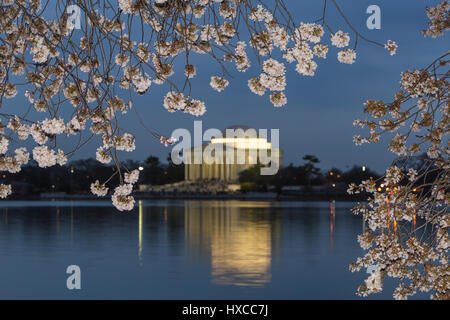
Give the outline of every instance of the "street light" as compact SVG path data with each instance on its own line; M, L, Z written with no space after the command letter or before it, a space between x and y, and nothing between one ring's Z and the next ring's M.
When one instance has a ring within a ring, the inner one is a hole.
M144 167L143 166L139 166L138 169L139 171L143 171L144 169Z
M69 189L70 187L69 191L71 195L72 194L73 188L73 183L72 179L73 180L74 169L72 166L70 169L71 176L70 174L70 182Z
M362 171L365 172L366 171L366 167L364 166L362 166Z

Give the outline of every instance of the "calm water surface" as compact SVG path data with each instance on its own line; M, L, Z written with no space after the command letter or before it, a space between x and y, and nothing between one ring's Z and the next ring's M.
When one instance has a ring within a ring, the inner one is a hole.
M0 299L257 299L356 299L355 290L367 275L365 271L350 273L347 265L363 253L355 238L363 231L362 218L350 213L351 203L336 203L335 217L330 216L330 203L242 201L222 201L138 201L134 211L127 213L118 212L106 201L84 201L22 202L0 201ZM81 269L81 291L66 289L67 265L78 265ZM372 298L391 298L393 286L387 282L384 291Z

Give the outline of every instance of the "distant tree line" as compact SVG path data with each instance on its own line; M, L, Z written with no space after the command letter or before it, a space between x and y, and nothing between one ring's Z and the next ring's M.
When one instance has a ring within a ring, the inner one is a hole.
M70 194L79 193L84 193L89 190L90 184L96 180L103 182L109 180L113 186L119 183L117 175L110 179L114 170L113 166L103 164L92 158L71 161L66 166L56 166L48 168L40 168L33 160L18 173L13 175L4 173L0 176L3 183L12 183L16 194L37 194L43 192L65 192ZM312 155L306 155L302 158L303 164L296 166L291 163L287 166L281 168L275 176L260 176L261 165L258 164L240 173L239 180L242 191L267 191L271 185L280 193L283 186L302 186L309 187L342 182L348 184L352 182L358 183L371 177L375 179L380 176L367 168L363 171L361 166L356 166L344 172L337 168L332 168L327 171L323 171L318 168L319 159ZM169 154L164 164L157 156L150 156L144 161L127 160L122 164L130 170L141 169L138 184L162 185L184 180L184 164L176 165L172 162Z
M24 166L20 172L15 174L2 173L1 176L2 183L12 183L15 194L29 194L45 192L87 193L85 192L90 189L90 184L96 180L98 180L103 183L109 179L110 185L115 185L119 184L119 179L117 175L110 178L115 169L112 165L105 165L92 158L75 160L63 166L55 166L48 168L40 168L33 159L28 165ZM132 170L141 168L139 180L138 184L144 184L161 185L180 181L184 179L184 165L174 165L169 156L166 163L161 163L158 157L150 156L144 161L140 161L130 160L123 162L124 167Z
M276 191L280 193L283 186L304 186L308 188L319 185L343 183L348 184L352 182L358 183L371 177L376 179L380 176L375 172L367 168L363 168L355 165L351 169L344 172L339 169L334 167L327 171L320 170L317 165L320 161L315 155L306 155L301 159L305 162L298 166L294 166L291 162L288 166L280 168L277 174L273 176L261 176L260 171L261 165L258 164L248 169L241 172L239 176L242 191L267 191L269 186L274 186Z

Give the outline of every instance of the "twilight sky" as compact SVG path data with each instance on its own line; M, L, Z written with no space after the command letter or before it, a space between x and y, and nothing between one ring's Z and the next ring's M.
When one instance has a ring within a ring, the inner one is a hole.
M269 101L267 93L262 97L255 95L248 89L247 79L258 75L257 62L252 58L252 67L245 73L238 73L231 63L229 69L235 78L230 80L230 85L221 93L214 92L209 85L209 76L220 73L219 66L210 59L197 55L193 60L198 74L192 81L193 87L192 96L205 102L207 111L201 118L183 113L169 113L162 107L163 97L169 87L152 84L145 95L137 97L134 102L148 127L161 134L169 136L176 128L187 128L193 135L193 124L195 120L203 120L203 130L210 128L222 129L237 124L266 129L280 128L280 147L284 150L283 165L301 163L301 158L306 154L314 154L321 160L320 166L324 169L335 167L346 170L354 164L365 165L379 172L393 159L393 155L385 149L385 143L356 147L352 140L354 134L366 132L352 126L353 119L362 117L363 102L369 98L391 100L398 87L401 72L408 69L424 67L448 50L448 36L435 39L422 37L420 31L426 27L428 20L425 13L425 5L434 6L441 1L395 0L338 0L339 4L350 21L362 34L370 39L383 43L390 39L396 41L399 46L396 56L390 56L388 51L360 40L358 44L356 62L352 65L340 64L336 57L339 49L330 46L327 60L315 58L318 65L315 77L300 76L295 70L295 64L287 65L287 89L288 105L275 109ZM134 112L130 111L122 124L136 135L136 151L122 155L123 159L143 160L150 155L156 155L165 160L170 150L162 145L139 125ZM285 0L296 23L313 21L321 17L323 0ZM381 30L369 30L366 26L366 8L373 3L381 7ZM327 21L335 31L340 29L350 33L351 39L350 48L354 43L354 35L337 13L336 9L329 3L327 14ZM79 151L76 158L95 157L95 150L100 143L93 142ZM178 67L173 78L180 83L182 72ZM325 34L325 43L329 44L329 33Z

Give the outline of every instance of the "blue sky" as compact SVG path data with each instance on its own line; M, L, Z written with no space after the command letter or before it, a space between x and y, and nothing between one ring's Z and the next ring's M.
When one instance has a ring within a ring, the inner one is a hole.
M386 149L385 143L355 147L352 140L354 134L366 132L352 126L353 119L362 117L363 102L369 98L391 100L398 87L401 72L408 69L424 67L437 57L448 50L448 37L433 39L423 37L420 32L429 23L424 10L426 5L433 6L441 1L373 0L340 0L339 4L353 25L365 36L373 40L384 43L389 39L396 41L399 46L396 56L391 56L382 48L360 41L358 45L356 62L352 65L341 64L336 60L337 48L331 48L327 59L316 60L319 66L314 77L304 77L295 72L295 64L288 65L287 90L288 104L281 108L274 108L268 100L268 96L259 97L249 91L246 80L259 74L255 59L251 69L245 73L238 73L231 64L229 69L234 77L224 92L218 93L209 88L209 76L220 73L219 66L202 56L193 60L198 70L198 76L192 81L194 98L205 101L208 110L201 118L182 113L169 114L162 106L163 97L169 87L152 85L146 94L136 98L135 103L147 126L159 133L168 135L177 128L185 128L193 131L193 121L202 119L204 130L211 128L222 129L238 123L256 128L280 128L280 145L284 152L283 164L299 164L304 154L314 154L321 160L320 167L327 169L334 166L345 170L355 164L367 166L381 172L394 158ZM136 149L133 153L123 154L124 158L142 160L151 155L156 155L164 159L170 151L139 126L134 112L130 112L123 124L137 136ZM323 0L284 0L298 25L301 21L310 22L321 16ZM366 26L366 8L373 3L381 7L381 30L369 30ZM341 29L349 33L354 41L354 36L330 2L327 14L327 20L334 30ZM98 143L91 143L82 149L76 157L81 158L94 156ZM183 80L175 74L174 79Z

